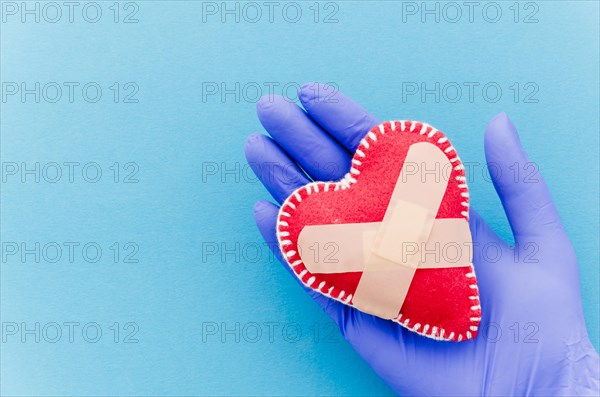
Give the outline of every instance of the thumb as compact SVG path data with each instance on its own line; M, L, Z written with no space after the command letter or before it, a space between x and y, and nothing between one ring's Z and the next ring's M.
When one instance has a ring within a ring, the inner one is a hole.
M522 146L515 127L512 122L505 113L500 113L492 119L486 129L485 138L485 152L489 170L496 190L500 198L517 243L526 243L534 239L551 235L562 228L558 214L549 192L548 188L539 171L537 164L530 161Z

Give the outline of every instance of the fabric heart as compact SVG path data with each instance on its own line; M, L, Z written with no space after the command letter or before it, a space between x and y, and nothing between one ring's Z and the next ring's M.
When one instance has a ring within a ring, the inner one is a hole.
M283 256L298 278L307 286L327 296L365 312L395 321L412 331L437 340L462 341L476 337L481 315L478 287L472 263L472 245L468 222L469 195L463 165L451 143L440 131L425 123L414 121L389 121L372 128L359 145L353 157L350 172L339 182L313 182L294 191L282 205L278 215L277 236Z

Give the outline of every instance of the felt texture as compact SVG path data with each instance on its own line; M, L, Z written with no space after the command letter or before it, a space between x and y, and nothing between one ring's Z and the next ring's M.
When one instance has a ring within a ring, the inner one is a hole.
M443 151L451 162L453 168L444 170L435 170L435 178L448 178L448 185L435 218L468 218L468 190L463 166L450 142L443 133L424 123L413 121L394 121L381 124L373 128L361 142L353 158L353 168L360 172L351 172L340 182L313 182L294 191L282 205L278 218L277 234L283 256L296 275L306 285L323 294L352 306L352 298L363 272L353 272L330 274L311 274L301 260L297 242L300 232L304 226L311 225L377 222L382 221L409 148L413 143L424 142L433 143ZM405 300L395 321L407 328L430 338L452 341L460 341L474 338L477 333L481 312L477 283L472 264L466 262L463 267L456 267L432 269L417 269ZM324 261L327 254L335 259L335 248L316 247ZM427 171L433 171L429 165ZM330 241L335 242L335 235Z

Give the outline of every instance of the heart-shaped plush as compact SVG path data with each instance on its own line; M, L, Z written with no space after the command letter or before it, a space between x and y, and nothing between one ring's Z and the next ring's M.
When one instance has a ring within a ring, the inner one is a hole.
M414 121L389 121L372 128L359 145L353 157L350 172L339 182L312 182L294 191L282 205L278 215L277 236L283 256L298 278L307 286L327 296L365 312L397 322L412 331L437 340L460 341L471 339L477 334L481 313L477 282L472 264L472 245L468 222L469 197L464 168L454 148L442 132L425 123Z

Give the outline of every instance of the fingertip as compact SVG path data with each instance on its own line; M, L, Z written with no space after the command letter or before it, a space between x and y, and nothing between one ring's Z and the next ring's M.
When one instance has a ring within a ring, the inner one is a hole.
M244 147L244 151L246 159L248 163L255 173L260 179L261 176L261 169L260 165L264 159L267 151L266 148L266 140L270 139L264 135L257 133L255 133L248 136L245 143Z
M310 82L303 85L299 90L298 97L305 108L310 107L314 102L318 102L323 96L328 97L336 94L336 90L333 86L326 84L314 82Z
M299 88L298 95L300 99L309 99L314 96L309 95L315 91L315 90L319 85L319 83L315 82L309 82L304 84Z
M245 144L245 153L247 161L252 165L255 163L260 163L264 162L267 157L272 157L269 152L273 149L272 147L274 143L271 138L263 134L258 133L254 133L247 137Z
M268 131L284 122L288 119L295 104L286 99L286 98L279 95L265 95L257 102L256 109L259 120Z
M317 82L306 82L308 83L304 83L300 88L300 90L301 92L307 89L309 89L318 85L320 84Z
M299 90L298 93L298 97L300 101L305 108L313 101L315 97L314 93L315 91L314 87L316 87L318 83L310 82L312 83L307 83L302 86Z
M271 110L276 109L282 106L289 105L291 102L286 98L280 95L272 94L263 95L257 102L256 107L257 113L259 114L271 111Z
M503 122L508 119L508 116L506 112L502 111L494 116L491 120L490 123L492 123L498 121L503 121Z
M271 107L272 107L274 99L275 99L275 95L267 94L268 95L264 95L257 101L256 105L256 109L257 113L267 110Z
M248 156L252 154L254 149L258 146L257 145L261 143L261 137L264 135L257 133L253 133L246 138L244 146L244 150L246 155L247 160Z
M270 204L268 201L264 200L259 200L261 201L256 202L253 207L253 211L255 215L261 214L265 212Z
M485 139L485 145L492 145L502 147L509 147L516 143L521 144L514 124L505 112L501 112L491 119L486 128Z
M504 130L508 124L509 118L508 120L508 115L504 112L500 112L491 119L488 124L486 128L486 134L492 134Z

